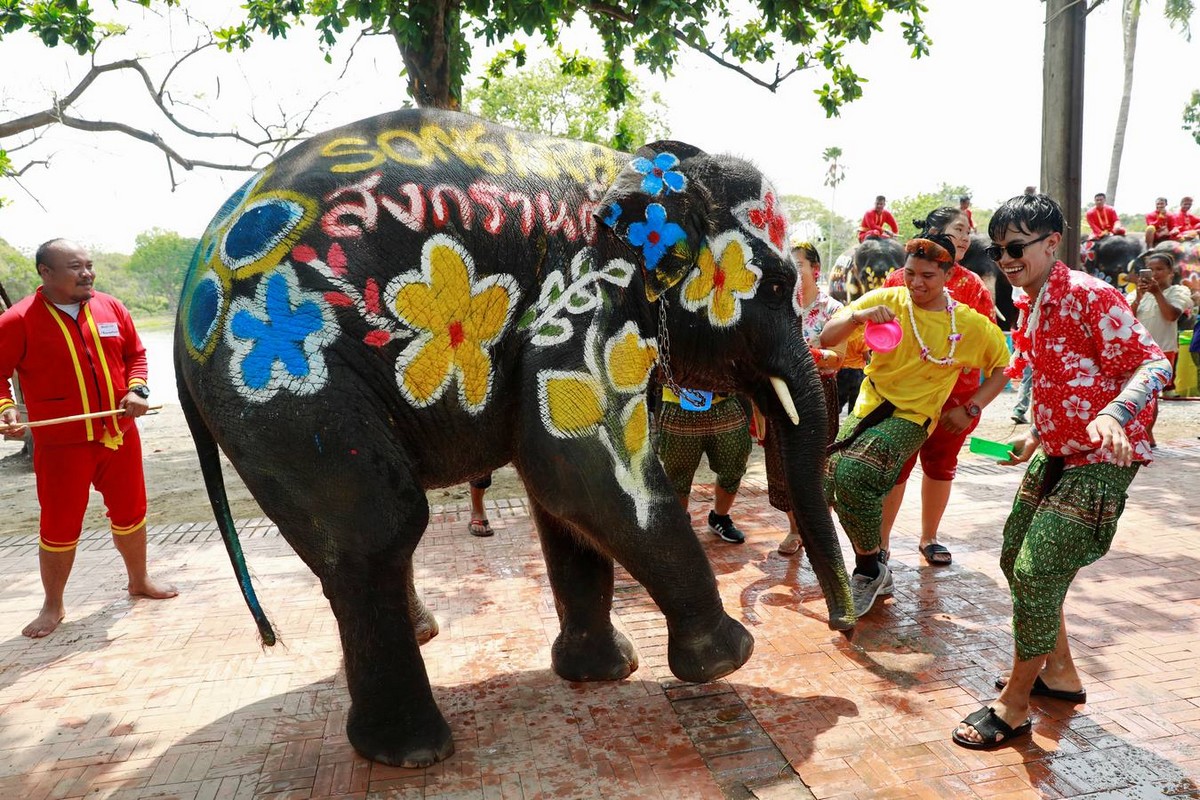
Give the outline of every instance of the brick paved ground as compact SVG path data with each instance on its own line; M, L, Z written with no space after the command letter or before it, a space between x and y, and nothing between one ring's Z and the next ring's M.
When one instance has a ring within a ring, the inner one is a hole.
M989 754L962 750L947 738L956 721L996 694L990 683L1010 659L1007 594L996 561L999 533L1020 473L966 458L942 538L955 552L951 568L930 568L916 555L916 480L894 538L895 597L861 624L853 645L827 629L811 568L775 554L781 516L768 507L761 481L751 476L736 509L749 541L739 548L702 533L728 609L751 628L758 644L752 661L726 680L700 686L679 684L665 669L665 625L641 589L620 573L615 619L638 647L642 665L631 680L613 684L568 685L549 672L549 647L558 625L526 507L501 501L491 513L497 536L480 540L466 534L467 508L441 509L417 552L420 589L441 622L441 635L423 649L435 694L454 731L457 753L428 771L377 766L354 756L343 734L347 701L333 619L314 579L265 519L242 522L243 543L263 599L287 645L262 651L211 523L153 528L152 558L183 592L177 600L129 601L108 535L87 534L68 591L69 618L51 638L33 643L18 634L39 605L35 544L11 538L0 544L0 798L386 798L609 798L1200 797L1200 563L1197 554L1199 449L1192 442L1160 448L1158 464L1138 478L1112 554L1083 574L1068 599L1072 642L1090 693L1086 706L1036 700L1034 736ZM702 486L694 495L694 520L700 529L708 495Z

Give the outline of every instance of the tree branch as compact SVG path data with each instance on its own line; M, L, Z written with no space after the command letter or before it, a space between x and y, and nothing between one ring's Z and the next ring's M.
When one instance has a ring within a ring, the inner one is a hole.
M739 64L727 60L715 53L711 48L702 46L691 41L688 36L677 28L672 28L671 32L675 39L720 65L737 73L753 83L774 93L784 80L803 68L795 66L781 75L779 64L776 65L776 75L774 80L769 82L754 75ZM628 24L636 23L636 15L628 13L621 9L602 2L589 2L584 5L586 11L595 13Z
M190 171L196 167L229 171L255 171L260 168L252 164L231 164L186 158L169 146L158 134L141 130L132 126L117 122L89 120L62 115L56 121L66 127L93 132L118 132L155 146L165 154L169 160Z

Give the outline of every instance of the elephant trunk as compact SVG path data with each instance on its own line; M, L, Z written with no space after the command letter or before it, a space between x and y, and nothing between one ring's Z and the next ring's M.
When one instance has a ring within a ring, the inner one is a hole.
M771 438L777 442L793 514L814 571L826 599L830 628L848 633L854 629L855 621L847 571L838 536L825 499L823 483L828 425L824 396L814 363L796 332L788 330L785 347L792 346L793 356L776 363L776 374L771 376L768 385L759 387L755 393L756 404L767 417Z

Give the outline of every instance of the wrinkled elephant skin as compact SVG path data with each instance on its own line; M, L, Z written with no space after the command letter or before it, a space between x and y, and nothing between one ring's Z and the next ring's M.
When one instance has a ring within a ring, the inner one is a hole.
M825 413L813 362L797 331L796 273L786 249L786 223L772 185L750 163L674 142L647 144L635 157L588 144L524 134L450 112L409 110L372 118L314 137L253 178L220 209L197 247L181 297L175 352L180 392L213 506L247 601L267 644L275 637L250 584L221 484L219 446L285 539L317 575L338 623L351 702L347 728L352 746L369 759L407 767L428 766L454 752L449 729L433 698L418 645L438 629L416 592L412 556L430 519L425 490L460 483L512 462L524 481L561 623L550 663L569 680L617 680L637 669L634 647L611 624L615 561L643 585L667 618L669 666L684 681L711 681L737 669L752 655L753 639L722 607L715 576L652 448L646 396L656 365L666 359L681 385L748 394L785 434L790 494L836 630L853 627L845 565L820 487Z

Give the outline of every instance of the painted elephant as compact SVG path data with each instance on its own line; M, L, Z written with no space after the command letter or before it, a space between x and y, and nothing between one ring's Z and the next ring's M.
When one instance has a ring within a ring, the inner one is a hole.
M1154 251L1167 252L1171 254L1183 275L1200 272L1200 240L1193 239L1184 242L1174 241L1163 241L1156 244L1153 249Z
M1123 287L1131 270L1131 263L1145 248L1144 238L1141 234L1108 235L1100 239L1088 239L1082 242L1080 248L1080 264L1083 269L1110 284Z
M315 137L249 181L218 211L198 245L181 297L175 353L181 401L196 443L206 484L244 594L266 643L275 637L250 584L224 498L217 447L224 451L263 509L319 579L338 622L352 707L346 723L350 742L366 758L409 767L430 765L454 752L450 731L433 698L418 646L437 629L414 589L413 554L430 518L425 490L460 483L512 461L525 485L561 621L551 666L567 680L621 680L638 666L632 644L611 625L615 560L643 585L667 618L669 668L684 681L710 681L738 669L751 655L753 638L722 609L712 569L652 449L646 389L656 366L667 383L749 395L783 435L790 494L834 630L851 631L854 621L845 565L820 485L827 418L815 369L796 323L795 270L786 250L786 223L772 186L751 164L675 142L654 142L634 157L587 144L524 134L451 112L407 110L362 121Z
M868 291L883 286L887 275L904 264L905 256L903 242L896 238L886 238L869 237L862 242L848 249L839 256L830 275L830 296L843 302L850 302Z

